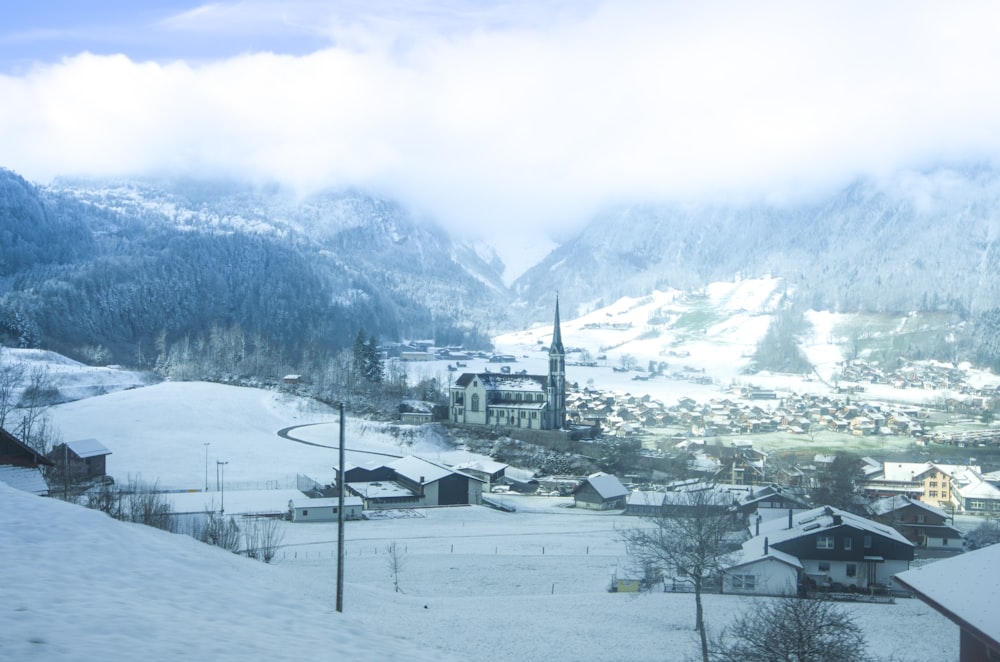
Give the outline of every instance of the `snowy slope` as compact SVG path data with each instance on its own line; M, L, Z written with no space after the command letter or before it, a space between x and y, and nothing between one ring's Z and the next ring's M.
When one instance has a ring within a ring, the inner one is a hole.
M23 493L0 483L0 558L4 559L4 578L0 586L0 649L7 660L164 660L168 659L241 660L365 659L375 649L386 659L440 660L449 656L413 641L403 643L375 634L336 613L331 594L302 594L288 590L290 569L268 566L200 543L186 536L169 534L143 526L119 523L96 511Z

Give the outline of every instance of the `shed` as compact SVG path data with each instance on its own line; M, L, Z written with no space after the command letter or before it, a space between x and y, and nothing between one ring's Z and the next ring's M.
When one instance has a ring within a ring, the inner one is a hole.
M85 480L89 480L106 476L106 457L112 452L97 440L90 438L62 443L58 445L49 453L49 457L61 473L67 466L71 476Z
M293 499L288 502L289 519L294 522L324 522L339 521L339 498L306 498L304 499ZM349 520L362 520L363 504L361 497L352 496L344 497L344 519Z
M624 509L626 505L626 499L629 492L615 475L599 472L589 476L576 487L573 491L575 506L585 508L599 510Z
M52 462L5 430L0 427L0 480L20 490L43 496L48 495L48 487L41 471L41 465L51 466Z

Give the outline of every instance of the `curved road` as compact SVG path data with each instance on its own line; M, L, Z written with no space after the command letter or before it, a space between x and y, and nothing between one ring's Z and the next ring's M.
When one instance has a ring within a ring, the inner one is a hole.
M322 425L331 425L334 423L312 423L292 426L281 429L276 432L278 436L288 440L307 445L331 449L339 449L339 445L328 445L308 441L291 436L290 432L300 428ZM345 447L344 451L388 457L397 459L403 457L398 455L357 449L353 449Z

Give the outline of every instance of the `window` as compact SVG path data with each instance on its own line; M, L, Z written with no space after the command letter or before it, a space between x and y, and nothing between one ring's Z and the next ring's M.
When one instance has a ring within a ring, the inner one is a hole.
M846 577L857 577L857 564L853 563L847 563L846 566Z
M916 522L919 523L925 523L925 516L921 514L916 516Z
M865 535L863 540L864 548L869 550L872 546L872 536L870 535Z
M756 588L756 579L755 575L732 575L732 589L748 589L752 590Z
M943 538L942 540L942 544L943 546L947 546L949 543L949 539L947 538Z
M829 572L830 568L830 563L828 562L819 562L818 565L818 570L821 572Z
M929 496L931 497L935 497L935 499L938 495L938 491L936 490L930 490L929 492Z
M834 536L818 536L816 539L816 545L817 549L834 549Z
M849 537L845 537L843 540L843 549L846 551L851 551L853 547L853 539Z
M471 398L471 412L478 412L480 404L480 398L478 394L473 394Z
M303 517L307 516L308 514L308 509L304 509L302 512Z

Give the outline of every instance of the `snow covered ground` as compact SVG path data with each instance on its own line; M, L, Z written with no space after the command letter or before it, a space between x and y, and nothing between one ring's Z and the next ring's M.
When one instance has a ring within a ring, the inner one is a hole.
M578 660L684 660L697 656L693 598L685 594L608 594L611 577L631 572L616 530L635 523L622 515L572 509L567 498L504 495L518 510L508 514L482 507L429 509L402 516L347 523L344 614L334 612L337 524L282 523L284 541L274 566L244 559L187 538L120 523L78 507L0 488L0 551L7 571L0 585L0 651L17 660L98 660L113 655L137 659L370 659L455 659L486 655L517 659ZM315 442L336 445L336 412L290 396L214 384L164 383L57 406L53 416L66 438L97 437L115 453L107 459L112 474L135 474L177 487L204 488L205 441L209 441L210 484L216 458L226 459L227 502L237 503L238 481L249 486L304 472L318 479L331 478L336 451L282 439L275 432L291 425L323 423L295 431ZM845 605L863 626L874 653L909 660L956 659L958 628L917 600L901 600L893 605ZM433 439L417 441L410 450L380 427L349 418L347 447L373 452L418 452L450 461L458 459ZM753 599L713 595L706 598L706 617L713 632L757 604ZM386 552L396 542L403 562L396 594Z

